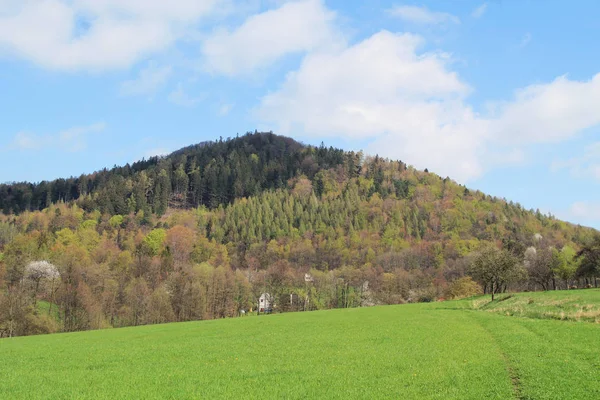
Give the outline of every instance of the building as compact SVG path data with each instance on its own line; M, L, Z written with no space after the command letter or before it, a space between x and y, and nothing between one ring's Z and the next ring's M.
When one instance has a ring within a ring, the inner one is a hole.
M258 311L261 312L268 313L272 312L273 304L273 299L270 293L262 293L259 299L258 306Z

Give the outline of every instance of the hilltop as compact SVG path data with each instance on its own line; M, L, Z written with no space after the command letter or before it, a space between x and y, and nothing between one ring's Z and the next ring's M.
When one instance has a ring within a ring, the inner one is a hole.
M102 213L126 215L130 212L163 215L169 207L191 208L203 205L212 208L231 203L235 199L259 194L267 190L286 187L289 179L303 174L311 179L320 171L342 166L353 176L357 175L360 159L360 155L332 148L305 146L289 138L268 133L249 134L233 139L205 142L183 148L165 157L156 157L123 166L65 179L35 183L24 182L0 185L0 209L6 214L17 214L27 211L41 210L59 202L76 203L85 211L98 210Z
M37 183L18 183L0 186L0 207L6 215L0 217L0 330L9 336L227 317L255 310L261 293L270 294L275 311L313 310L435 300L471 295L490 288L486 282L471 273L472 260L486 245L500 248L523 266L522 273L500 286L502 290L529 290L594 285L599 272L594 263L581 264L575 255L585 245L592 242L597 232L465 187L432 172L417 170L404 163L323 146L308 146L272 133L254 133L231 139L198 144L161 157L73 178Z

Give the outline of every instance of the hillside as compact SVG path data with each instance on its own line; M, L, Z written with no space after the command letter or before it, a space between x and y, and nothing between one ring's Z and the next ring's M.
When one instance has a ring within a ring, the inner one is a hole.
M403 163L331 148L304 146L290 139L268 133L259 133L187 147L168 156L70 179L34 184L24 183L0 186L0 206L6 214L0 218L0 335L8 336L239 316L240 310L255 311L260 294L270 294L275 312L342 308L434 300L475 294L482 290L530 290L595 285L600 268L592 255L583 263L577 252L594 242L595 230L576 226L465 187L426 171L419 171ZM473 259L489 246L502 249L519 268L518 273L497 283L485 281L485 275L472 270Z
M511 317L469 308L474 299L430 304L418 304L289 314L173 324L0 340L0 356L5 367L0 369L0 398L149 398L263 398L392 399L597 399L600 395L598 376L600 331L598 324ZM596 306L600 305L600 291L568 291L571 300ZM548 303L565 298L553 292L536 295L536 299ZM489 296L474 301L489 303ZM527 299L530 294L515 295Z

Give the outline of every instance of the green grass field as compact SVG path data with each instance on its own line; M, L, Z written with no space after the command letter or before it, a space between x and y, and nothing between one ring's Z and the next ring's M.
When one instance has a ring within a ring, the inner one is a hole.
M492 303L488 297L475 300L471 303L474 309L495 312L510 316L517 316L533 318L581 321L600 323L600 295L598 290L578 290L574 291L567 291L524 293L516 295L502 295Z
M74 333L0 340L0 399L27 398L109 398L205 398L322 399L600 399L600 326L594 319L582 318L578 321L549 317L548 312L576 313L582 305L600 305L600 289L550 293L524 293L490 304L487 297L461 301L287 314Z

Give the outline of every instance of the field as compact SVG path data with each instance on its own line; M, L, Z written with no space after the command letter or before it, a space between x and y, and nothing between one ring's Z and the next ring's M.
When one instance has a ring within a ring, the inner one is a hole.
M383 399L600 399L600 325L594 314L600 304L600 289L550 293L523 293L491 303L487 297L460 301L286 314L41 336L0 340L0 398L107 398L180 398Z

